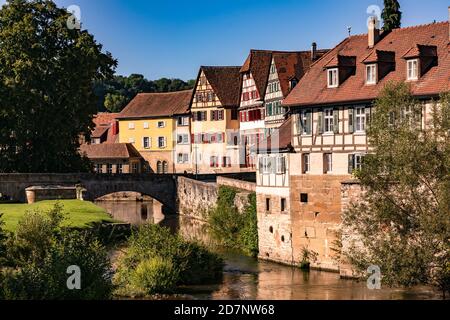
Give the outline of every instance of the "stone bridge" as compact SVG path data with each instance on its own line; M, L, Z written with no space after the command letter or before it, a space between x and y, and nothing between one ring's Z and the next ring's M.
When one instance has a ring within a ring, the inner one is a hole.
M162 203L164 212L169 213L176 213L177 209L177 177L172 175L109 175L87 174L0 174L0 194L14 200L12 201L26 202L26 194L25 189L32 186L43 186L48 185L69 186L82 185L87 191L84 198L92 201L106 195L114 193L127 191L140 193L151 197Z

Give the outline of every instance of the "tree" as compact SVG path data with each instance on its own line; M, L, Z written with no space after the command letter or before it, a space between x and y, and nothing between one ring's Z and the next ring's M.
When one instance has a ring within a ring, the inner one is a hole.
M382 14L382 18L384 22L383 30L386 32L389 32L393 30L401 27L401 23L402 13L400 10L400 5L398 1L399 0L384 0L384 8Z
M170 92L191 89L195 86L195 80L191 80L188 82L178 79L171 79L163 78L155 81L147 80L142 74L131 74L129 77L116 75L113 79L102 81L95 81L93 85L94 87L94 91L98 99L97 110L100 111L120 112L137 94L141 93Z
M365 157L363 167L355 173L364 191L361 200L353 204L344 215L344 241L349 242L344 253L361 275L370 265L377 265L381 268L383 284L395 286L409 286L423 284L437 286L444 294L450 290L450 93L442 94L440 101L434 103L431 121L422 129L422 118L423 104L412 97L408 85L389 83L375 104L375 112L371 120L368 135L373 152Z
M112 113L120 112L126 104L128 100L126 97L120 94L108 93L107 95L106 93L104 105L107 110Z
M93 36L86 31L69 28L67 24L70 15L65 9L59 8L50 0L9 0L0 11L0 149L0 172L76 172L88 170L90 164L78 154L80 135L91 133L93 126L92 119L96 111L96 97L92 88L93 81L112 77L116 62L109 53L102 53L102 46L96 42Z

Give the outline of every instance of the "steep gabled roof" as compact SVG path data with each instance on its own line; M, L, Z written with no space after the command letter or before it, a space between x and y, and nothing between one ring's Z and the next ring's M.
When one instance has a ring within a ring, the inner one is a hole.
M289 90L289 82L294 76L299 80L309 68L313 62L322 57L328 50L317 50L316 55L316 59L312 61L312 55L310 51L285 51L263 50L256 50L252 49L241 70L241 73L246 73L251 72L255 82L256 86L261 97L265 96L268 81L268 77L270 70L271 63L274 58L280 79L283 93L286 94Z
M284 97L286 97L290 91L290 81L295 78L295 79L300 80L309 69L314 62L311 56L311 52L307 51L300 52L273 52L273 59L275 63L282 92ZM319 57L328 51L326 50L321 50L317 52L316 56Z
M193 91L191 90L165 93L141 93L136 96L119 115L116 119L152 118L171 117L175 115L179 115L188 114Z
M246 61L241 69L241 73L246 73L251 72L255 82L258 91L261 97L264 97L266 90L270 68L272 61L272 55L274 51L262 50L251 50L250 54Z
M241 78L240 71L241 67L237 66L203 66L199 69L203 71L209 83L213 89L215 93L219 99L223 107L227 108L232 107L238 107L240 99Z
M142 157L132 144L128 143L115 143L113 144L85 144L81 145L80 149L80 153L86 156L90 159L121 159L138 158Z
M450 71L449 22L442 22L425 25L396 29L389 33L382 35L381 40L372 48L368 48L368 35L358 35L347 38L313 65L296 87L284 101L284 106L305 106L368 101L375 100L388 81L407 81L406 60L402 57L415 47L420 51L420 45L428 48L437 47L438 64L433 66L417 81L410 82L412 93L416 96L435 96L442 92L450 90ZM375 50L395 53L395 68L386 75L375 85L365 85L365 65L363 61L371 55ZM352 75L336 88L327 88L327 75L324 68L340 55L356 57L356 74ZM426 52L431 51L427 48Z

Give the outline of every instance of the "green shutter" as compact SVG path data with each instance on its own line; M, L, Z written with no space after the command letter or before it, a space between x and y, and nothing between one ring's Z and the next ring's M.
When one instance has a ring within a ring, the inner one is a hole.
M305 130L307 135L310 135L312 130L311 131L312 125L312 112L311 110L307 110L305 115L306 117L306 126Z
M355 113L353 107L349 107L348 111L348 115L349 133L354 133L355 129L354 127L355 125Z
M333 112L333 130L335 134L338 134L339 132L339 109L335 109Z
M353 174L354 168L355 156L354 154L350 154L348 157L348 172L349 174Z
M323 110L319 110L318 119L318 132L319 134L323 134L324 126L324 115Z

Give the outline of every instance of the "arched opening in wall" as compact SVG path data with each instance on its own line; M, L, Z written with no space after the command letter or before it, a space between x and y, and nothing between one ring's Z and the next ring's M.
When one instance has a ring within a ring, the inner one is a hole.
M274 232L274 230L272 226L269 228L270 233L273 234Z
M285 240L285 237L283 236L282 235L281 240L284 244Z
M164 161L163 164L163 174L167 174L169 170L168 162L166 161Z
M163 172L163 165L161 161L158 161L157 164L157 174L162 174Z

